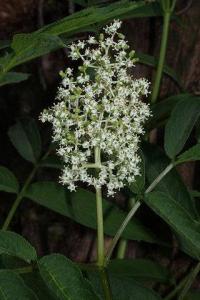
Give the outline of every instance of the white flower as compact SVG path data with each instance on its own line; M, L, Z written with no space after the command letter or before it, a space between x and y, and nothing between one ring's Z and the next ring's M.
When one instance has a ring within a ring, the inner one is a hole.
M97 42L93 36L90 36L88 40L89 45L90 44L94 44L97 43Z
M46 110L41 114L40 118L42 122L49 121L53 126L53 140L57 142L58 146L57 152L62 158L65 165L60 180L61 183L67 185L71 191L76 190L76 182L81 181L96 187L107 186L108 195L113 195L116 189L120 189L127 184L134 182L136 176L140 173L139 166L140 158L138 152L140 137L143 132L143 124L150 115L149 106L140 100L142 96L147 96L149 92L149 82L145 79L135 79L130 75L129 68L134 66L137 60L134 56L134 51L128 52L129 47L122 34L118 33L121 23L120 21L115 21L104 29L106 36L101 34L98 41L93 37L89 37L88 41L79 41L70 45L70 57L75 60L80 59L82 63L79 68L79 73L76 78L72 69L68 68L65 72L61 72L62 80L62 85L58 90L57 101L52 108ZM93 173L88 171L87 165L93 166L94 162L94 155L95 147L99 148L103 157L101 162L98 166L99 170L98 175L92 175Z
M122 22L118 20L115 20L115 21L104 29L107 34L112 34L117 32L117 31L121 26L121 24Z

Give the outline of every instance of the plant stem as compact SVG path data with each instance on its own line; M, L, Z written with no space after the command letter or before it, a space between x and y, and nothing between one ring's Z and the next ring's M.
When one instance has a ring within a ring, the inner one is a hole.
M97 264L99 268L100 275L105 298L105 300L112 300L112 296L110 287L109 282L109 280L106 269L105 270L104 263L105 258L104 249L104 233L103 216L102 195L102 191L100 187L96 187L96 200L97 220ZM98 173L100 166L101 168L101 152L99 147L95 147L94 152L95 150L95 160L96 170Z
M2 230L7 230L10 224L17 209L23 198L26 191L26 190L31 182L35 175L35 174L40 166L40 162L39 162L35 164L33 169L26 180L23 187L22 188L12 206L2 227ZM46 158L49 154L50 150L49 149L41 159L41 161Z
M117 252L116 257L119 259L123 259L125 256L126 250L128 243L128 241L122 238L121 238L119 242L118 241ZM136 199L132 197L133 198L130 198L128 202L128 207L130 211L131 209L134 205L136 201Z
M156 186L163 178L164 177L169 173L174 166L174 163L170 163L158 176L149 186L146 190L145 193L146 194L152 191Z
M100 268L101 267L104 265L104 233L103 222L103 218L102 199L102 193L101 188L96 188L96 198L97 216L97 262Z
M97 220L97 265L98 263L99 267L103 267L104 263L104 236L103 217L102 198L102 191L100 187L96 187L96 200ZM101 156L100 149L99 147L95 147L95 165L100 166L101 166ZM100 169L96 168L97 172Z
M12 206L2 227L2 230L7 230L10 224L17 209L23 198L24 194L26 190L33 178L39 166L40 165L36 164L32 171L26 180L24 185L23 187L17 196L17 197Z
M117 243L121 236L127 225L141 205L142 203L141 201L137 201L129 212L125 219L121 225L113 239L110 247L108 250L108 252L105 261L105 265L107 265L108 264L111 257L114 249ZM171 162L159 175L150 185L146 190L145 193L146 194L152 191L155 187L166 175L174 166L173 162L172 164Z
M166 10L165 12L164 10L164 19L162 35L160 50L158 65L156 73L153 87L152 92L151 99L151 103L155 103L158 97L160 88L161 81L164 65L166 55L167 41L168 41L169 27L170 22L171 12Z
M141 203L142 202L138 201L129 212L125 219L121 225L113 239L110 247L107 254L105 262L106 264L107 265L112 255L114 249L118 241L127 225L132 218L135 213L138 209L140 207Z
M112 300L111 288L109 282L108 274L106 269L105 268L101 268L100 271L101 280L103 288L104 294L106 300Z
M171 9L171 11L174 11L176 3L177 0L172 0Z
M164 298L164 300L170 300L174 298L178 292L182 289L186 282L188 278L187 276L183 278L173 291Z
M191 286L193 282L198 274L200 270L200 262L197 263L197 264L192 270L187 277L187 279L183 289L178 298L178 300L183 300Z
M123 259L124 258L127 246L127 240L125 239L120 239L117 250L117 255L115 256L119 259Z
M176 298L179 300L183 300L188 291L192 284L194 280L198 274L200 270L200 262L198 262L196 266L182 279L172 292L171 292L163 299L168 300L170 300L174 298L182 288L184 288L183 289L179 297Z

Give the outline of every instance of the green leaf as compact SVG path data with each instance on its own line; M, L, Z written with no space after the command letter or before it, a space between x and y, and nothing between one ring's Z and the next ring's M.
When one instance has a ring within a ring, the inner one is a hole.
M185 241L186 245L182 244L182 249L190 255L194 256L199 259L200 257L200 234L199 230L200 226L200 223L194 220L194 219L183 206L182 206L174 199L168 195L162 192L152 192L145 195L145 201L155 212L157 214L165 220L184 241Z
M49 156L41 161L40 166L43 167L58 169L61 169L62 168L64 164L60 159L58 156L54 155L49 155Z
M145 163L144 158L142 152L140 156L141 156L140 171L140 175L135 177L135 181L132 183L131 183L129 187L132 192L136 194L139 194L143 192L145 187Z
M113 300L120 300L124 299L129 300L139 300L143 299L148 300L161 300L160 296L155 292L149 288L145 287L131 279L126 278L126 280L122 280L122 278L114 277L115 276L111 277L111 288L113 292Z
M55 300L55 299L52 294L44 283L39 273L39 271L35 270L35 271L21 275L22 276L25 283L35 294L38 298L38 299L45 300Z
M197 217L197 213L194 204L190 195L180 176L177 171L173 169L162 179L156 187L155 190L163 192L170 196L172 198L186 210L194 217ZM161 172L169 165L170 161L164 153L158 146L147 143L143 144L143 152L145 156L146 173L148 184L150 184L157 177L158 177Z
M38 128L34 119L30 118L24 118L11 127L10 128L8 132L9 137L13 145L21 156L25 159L33 163L37 162L41 154L42 148L41 143L41 139L40 134Z
M29 263L36 260L37 259L37 255L35 249L30 245L31 244L20 235L16 233L9 231L2 231L1 229L0 234L0 254L5 254L17 257Z
M10 270L22 268L27 267L27 262L26 262L23 260L15 256L12 256L8 254L1 254L0 256L1 268L5 269L9 269Z
M158 5L154 3L147 4L143 1L134 2L124 1L120 1L101 7L95 6L84 9L67 17L43 27L41 29L30 34L18 34L14 36L11 46L13 52L0 58L0 60L2 67L2 74L18 65L38 57L65 46L62 39L57 36L65 34L65 39L79 32L88 30L88 28L94 28L94 26L101 25L106 22L113 20L113 18L144 17L148 17L162 15Z
M137 52L135 56L139 58L139 63L154 67L157 67L158 61L155 57L147 54ZM164 70L163 68L164 73L168 75L170 77L180 86L182 86L179 75L176 74L175 70L166 65L164 65Z
M160 8L160 6L156 1L152 3L148 3L143 1L143 4L146 4L142 6L142 5L134 10L134 11L127 12L123 17L128 18L142 18L157 17L162 16L162 12ZM138 3L141 2L142 4L142 1L138 1ZM122 1L121 0L121 4L122 6ZM124 2L123 4L125 4L125 0ZM128 1L127 2L128 4Z
M190 190L189 193L190 191L190 195L194 202L198 213L198 217L200 214L200 202L199 200L200 196L200 192L197 190Z
M2 166L0 166L0 191L3 191L11 193L18 193L19 189L19 185L17 180L14 174L8 169Z
M35 33L31 34L18 34L14 36L11 46L15 53L15 55L14 55L9 63L9 69L12 68L17 65L21 64L25 62L41 56L57 49L65 46L62 41L59 37L44 33L38 34L33 34Z
M181 151L191 132L194 126L200 115L200 97L192 97L192 96L177 103L167 123L165 130L165 150L167 154L170 158L174 159L177 154Z
M180 155L178 157L176 161L176 164L178 164L189 161L195 161L200 160L200 144L198 144L194 146L189 149Z
M8 63L9 64L10 61L13 55L13 54L11 51L10 53L6 52L4 56L0 56L0 68L1 72L0 73L0 77L3 77L8 70L5 70L5 69L4 65L5 67Z
M5 75L1 76L0 79L0 86L1 86L13 83L19 83L19 82L27 80L29 78L30 74L17 72L7 72L9 73L5 73Z
M96 24L102 25L105 22L111 21L115 18L126 18L131 17L129 18L140 17L151 17L158 16L162 14L160 8L159 10L159 5L155 4L156 3L147 4L143 1L134 2L126 1L120 1L101 7L94 6L80 11L53 23L45 26L36 32L41 33L46 33L56 35L60 35L66 33L70 35L78 32L89 26Z
M43 279L47 286L52 292L59 300L94 300L99 298L95 293L92 287L89 282L83 276L81 272L77 266L71 261L62 255L57 254L53 254L44 257L39 260L38 264L40 273Z
M199 300L200 298L200 290L198 289L196 290L192 290L188 292L188 293L184 298L184 300Z
M157 294L152 290L148 288L143 286L143 285L131 278L126 277L118 276L118 274L109 274L109 280L112 292L112 299L115 300L161 300L160 296ZM89 279L94 287L99 296L103 298L102 286L100 280L100 275L96 272L92 271L87 273L89 278Z
M163 192L170 197L168 198L173 200L179 205L190 214L193 220L198 219L198 213L193 199L181 179L179 175L175 169L173 169L162 179L156 187L155 190ZM145 154L146 164L145 162L146 167L146 171L147 181L149 184L166 168L170 161L162 151L157 146L146 143L143 146L143 153ZM190 245L188 246L186 241L181 237L179 237L182 247L188 253L192 256L196 257L196 254L190 249Z
M51 295L43 281L40 275L38 270L35 268L30 272L28 272L28 270L23 272L23 268L25 270L27 267L27 263L20 259L15 257L4 254L0 254L0 267L4 269L8 269L13 271L18 274L22 277L25 283L35 294L38 298L38 299L45 300L55 300L55 298Z
M157 263L147 259L115 259L110 261L108 268L109 274L113 274L118 276L121 277L128 278L132 278L142 283L146 281L150 281L166 283L173 282L173 278L167 269Z
M195 190L191 190L193 191L190 191L190 193L192 196L193 197L200 198L200 191Z
M200 144L200 118L199 118L196 123L195 126L194 136L198 144L199 142Z
M83 189L79 189L78 191L71 194L71 200L73 211L76 216L80 221L80 223L84 223L91 228L92 224L96 228L97 221L96 220L96 203L95 194L90 192ZM109 235L114 236L124 220L127 215L127 212L122 211L115 205L103 199L104 223L104 227L105 233ZM144 226L135 218L134 217L130 223L127 226L122 235L126 239L136 240L140 241L141 240L152 243L159 243L159 241L153 233Z
M71 193L65 188L60 185L53 182L38 182L32 184L28 189L25 196L29 198L37 203L65 216L66 216L83 225L91 228L96 229L96 205L95 194L91 192L79 188L77 192ZM104 225L105 233L112 236L115 234L125 217L126 217L127 213L121 210L113 204L103 200L104 220ZM122 236L127 239L137 240L141 240L149 242L158 242L157 238L134 217L130 223L127 226Z
M11 271L5 270L0 270L0 300L36 300L38 299L35 295L24 283L22 279L18 275Z
M191 96L190 94L177 94L179 95L171 96L158 102L151 107L152 116L147 124L148 128L152 129L161 125L166 122L166 119L170 116L171 112L174 108L176 104L180 101L184 99L189 99L187 98Z

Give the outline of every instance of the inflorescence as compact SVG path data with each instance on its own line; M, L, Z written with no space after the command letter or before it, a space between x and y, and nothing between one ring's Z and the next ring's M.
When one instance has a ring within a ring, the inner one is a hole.
M97 39L92 36L85 40L70 45L70 56L72 60L82 60L77 76L74 75L74 70L68 67L65 72L61 72L62 83L58 90L56 101L52 108L43 111L40 117L42 122L50 122L53 126L53 141L58 144L57 154L64 160L64 166L60 181L63 185L67 185L70 190L75 190L77 182L81 181L97 187L107 186L108 195L113 195L116 189L121 189L124 185L134 182L135 178L140 172L139 167L140 159L138 152L140 137L144 132L143 127L144 122L150 115L149 106L140 100L142 96L147 96L149 92L149 82L145 79L133 79L128 70L133 67L137 60L134 51L129 51L129 47L122 34L118 32L122 22L117 20L104 28L104 33ZM100 153L97 162L95 153ZM94 172L93 168L99 171Z

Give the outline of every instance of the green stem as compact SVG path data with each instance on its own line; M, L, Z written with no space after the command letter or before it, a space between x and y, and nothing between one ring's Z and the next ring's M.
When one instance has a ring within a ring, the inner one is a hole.
M178 294L181 289L182 291L179 297L176 298L179 300L185 299L184 298L192 284L194 280L198 274L200 270L200 262L198 262L196 266L183 278L175 288L175 289L168 294L164 299L165 300L169 300L174 299L174 297Z
M105 262L106 264L107 265L112 255L114 249L117 243L126 227L129 222L132 218L135 213L138 209L140 207L141 203L142 202L138 201L129 212L127 216L121 225L113 239L110 247L107 254Z
M174 11L176 3L177 0L172 0L171 9L171 11Z
M7 230L12 220L15 213L23 198L26 191L26 190L31 182L35 175L35 174L40 166L40 162L39 162L35 164L33 169L31 173L29 175L24 184L24 185L19 193L10 210L4 223L2 227L2 230ZM50 150L45 153L46 154L42 157L41 161L46 158L49 154Z
M185 297L193 282L198 274L200 270L200 262L197 263L197 264L192 270L188 276L185 284L183 289L178 298L178 300L183 300Z
M171 15L171 12L169 11L164 11L164 19L162 35L160 50L158 65L156 73L153 87L152 92L151 99L151 103L155 103L158 97L160 88L161 81L164 65L166 55L167 41L168 41L169 27Z
M97 219L97 265L98 263L99 267L103 267L104 265L104 236L103 217L102 197L102 191L100 187L96 187L96 199ZM99 147L95 147L95 165L100 166L101 166L101 154L100 149ZM99 168L96 168L97 172L99 171Z
M117 255L115 256L119 259L123 259L125 256L127 245L127 240L123 239L120 239L117 250Z
M174 299L174 298L183 287L185 284L188 278L189 277L184 277L172 292L165 297L164 300L169 300Z
M105 300L111 300L112 298L111 290L110 288L108 276L105 268L104 265L105 256L104 251L104 233L103 216L102 195L102 191L100 187L96 187L96 200L97 220L97 264L99 268L101 279L103 289L105 298ZM101 152L99 147L95 147L95 160L96 170L98 173L100 166L101 168Z
M102 193L101 188L96 188L96 198L97 216L97 262L100 268L101 267L104 265L104 234L103 221L103 217L102 198Z
M121 236L127 225L132 218L133 216L139 208L143 202L137 201L129 212L125 219L121 225L113 239L110 247L108 250L108 252L105 261L105 265L107 265L108 264L111 257L114 249ZM166 175L174 166L173 162L172 164L171 162L159 175L150 185L146 190L145 193L146 194L152 191L155 187Z
M33 178L39 166L40 165L36 164L32 171L26 180L24 185L23 187L17 196L17 197L12 206L2 227L2 230L7 230L11 222L16 211L24 196L24 194L26 190Z
M128 243L128 241L122 238L121 240L120 238L120 240L117 247L117 252L116 257L119 259L123 259L125 256L126 251ZM128 207L130 211L131 209L134 205L136 201L136 199L132 197L133 198L130 198L128 202Z
M104 294L106 300L112 300L111 288L109 282L108 274L106 269L104 268L103 267L100 271L101 280L103 288Z
M161 180L169 173L174 166L174 163L170 163L158 176L149 186L146 190L145 193L146 194L152 191Z

